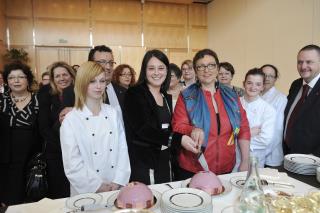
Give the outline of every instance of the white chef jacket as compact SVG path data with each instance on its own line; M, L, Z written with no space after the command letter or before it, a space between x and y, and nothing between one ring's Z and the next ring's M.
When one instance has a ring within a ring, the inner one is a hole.
M274 133L273 137L272 142L268 148L266 154L266 165L271 166L278 166L282 165L283 159L283 149L282 145L283 139L283 132L284 112L287 102L287 98L284 94L279 91L274 87L271 87L264 95L260 97L267 102L272 105L276 112L276 121Z
M119 115L115 109L109 105L105 104L101 104L101 110L98 116L93 116L92 112L85 106L80 110L74 108L71 112L67 114L60 128L60 136L64 170L67 177L70 183L70 188L71 196L82 193L96 192L103 182L108 183L113 182L122 185L128 184L131 171L124 129Z
M247 102L244 97L240 97L241 104L246 111L247 116L249 123L250 128L255 127L260 127L261 131L257 136L251 137L250 144L250 154L256 156L259 161L259 167L264 167L266 158L266 153L267 149L271 143L274 133L276 118L276 112L271 105L259 97L255 100L251 102Z

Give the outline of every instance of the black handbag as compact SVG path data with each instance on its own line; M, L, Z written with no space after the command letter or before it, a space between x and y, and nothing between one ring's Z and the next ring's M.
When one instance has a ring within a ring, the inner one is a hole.
M46 197L48 189L47 177L46 170L46 163L44 159L43 153L38 153L37 155L32 158L28 165L26 188L26 201L29 202L34 202L38 201L43 198Z

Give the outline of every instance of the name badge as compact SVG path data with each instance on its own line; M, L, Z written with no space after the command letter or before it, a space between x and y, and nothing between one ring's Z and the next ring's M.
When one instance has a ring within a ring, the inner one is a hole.
M169 127L169 123L166 123L162 124L162 129L168 129Z

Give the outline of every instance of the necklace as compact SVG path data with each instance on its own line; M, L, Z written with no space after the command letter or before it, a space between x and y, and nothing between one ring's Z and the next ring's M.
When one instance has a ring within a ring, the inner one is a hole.
M11 97L14 103L22 102L26 100L29 96L29 94L25 95L27 96L21 97L17 97L12 94L11 93Z

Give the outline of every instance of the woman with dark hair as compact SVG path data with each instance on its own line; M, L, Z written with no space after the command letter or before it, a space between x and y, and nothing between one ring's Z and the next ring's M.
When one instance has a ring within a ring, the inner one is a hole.
M13 62L5 66L3 75L4 81L8 86L8 90L4 93L0 95L0 127L1 131L0 154L0 169L1 173L0 178L0 201L7 205L13 205L22 203L26 200L25 193L26 181L25 183L27 164L33 155L40 150L41 145L37 125L37 121L39 109L38 98L30 89L34 78L32 72L28 66L19 62Z
M126 64L121 64L115 68L113 75L113 82L127 89L135 84L136 79L135 78L135 72L133 68L130 65Z
M169 68L170 74L171 72L171 77L170 84L169 88L167 92L168 94L172 95L172 101L173 109L174 109L179 95L183 88L182 84L180 84L180 80L181 80L182 73L180 69L176 64L172 63L170 63Z
M235 73L234 67L228 62L222 62L218 65L220 66L218 73L218 76L217 76L219 83L221 83L231 88L237 93L239 97L242 97L244 94L244 90L241 88L231 85L231 82Z
M63 107L63 98L62 93L64 89L73 84L75 77L75 73L71 66L64 62L55 62L49 67L50 80L50 84L43 86L39 91L39 103L40 107L39 116L39 130L44 139L46 145L45 150L45 156L47 164L48 190L48 198L54 199L66 197L70 196L69 183L63 169L63 165L59 134L60 125L59 118L59 114Z
M273 65L269 64L266 64L261 67L261 69L265 75L265 80L264 89L262 93L261 98L270 104L276 111L276 121L273 139L267 151L266 156L266 160L265 165L273 167L282 165L283 159L283 150L282 146L283 136L283 130L284 112L287 102L287 97L282 93L275 88L275 83L279 77L279 73L277 68Z
M139 181L148 184L162 183L172 181L171 158L171 149L181 146L193 153L197 153L196 144L190 137L182 134L172 132L171 126L172 104L171 96L166 93L170 83L169 61L166 55L162 52L158 50L149 50L145 55L142 62L140 75L137 85L130 87L126 93L123 112L127 138L131 168L131 181Z
M172 123L174 131L191 136L191 137L197 144L201 144L201 149L208 164L210 171L219 174L228 173L232 171L236 161L236 142L240 145L242 161L241 160L240 171L244 171L248 168L250 132L248 121L244 110L237 95L231 88L221 85L216 85L216 78L219 68L219 62L217 54L209 49L204 49L197 52L193 60L193 64L198 79L198 83L193 84L183 90L177 101ZM179 179L187 179L203 169L198 161L198 155L182 148L180 148L178 160L180 168Z

